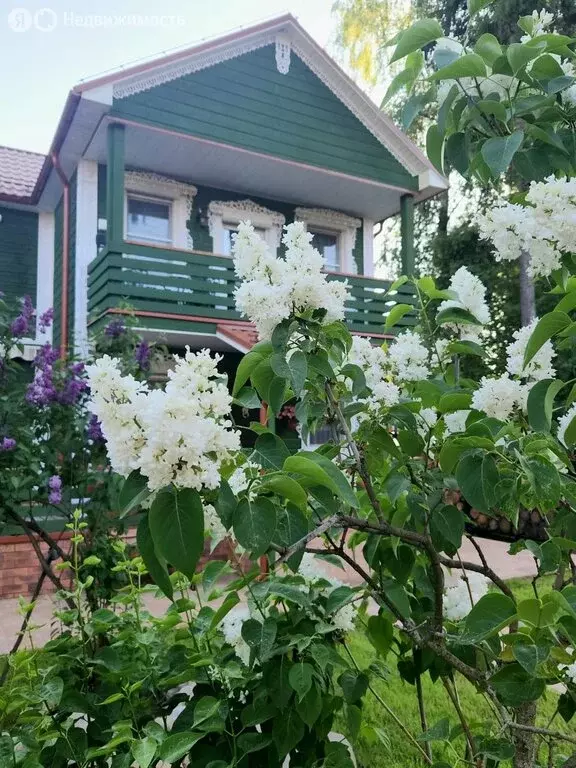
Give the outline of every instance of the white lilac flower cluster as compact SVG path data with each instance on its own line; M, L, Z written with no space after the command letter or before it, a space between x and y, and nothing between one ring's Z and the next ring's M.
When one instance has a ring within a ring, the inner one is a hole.
M382 407L388 408L399 403L401 392L399 385L426 379L430 372L428 361L429 354L419 335L411 331L406 331L397 337L387 350L380 346L375 346L365 337L353 336L351 349L346 362L357 365L363 371L370 394L366 401L369 412L377 414Z
M328 596L332 591L338 587L344 586L342 582L336 578L330 576L325 573L318 564L317 560L311 553L305 552L297 572L310 584L314 584L320 581L324 581L328 582L330 586L322 590L323 595ZM357 616L357 608L355 604L350 602L339 609L333 616L329 617L329 623L335 630L343 632L349 632L354 630Z
M554 21L554 14L547 12L544 8L539 12L534 9L531 15L532 27L530 34L526 34L520 38L522 43L528 42L534 38L539 36L545 33Z
M254 462L248 461L236 468L228 480L229 485L235 496L239 495L249 487L251 481L255 479L260 473L261 467ZM248 495L248 499L252 499L256 496L251 490Z
M455 272L450 281L448 289L456 294L456 298L442 301L438 308L438 312L454 307L466 310L476 318L479 324L487 324L490 320L490 311L486 299L486 288L480 279L473 274L464 265Z
M565 649L568 654L572 656L574 660L569 664L562 664L558 666L562 670L569 681L576 685L576 659L574 656L574 650L572 647L568 647Z
M502 201L479 217L480 236L491 241L495 250L495 258L500 261L518 259L523 249L530 255L529 271L533 277L548 276L561 266L562 253L576 251L576 179L560 179L550 176L542 182L532 182L526 197L527 207Z
M236 308L254 323L261 339L268 339L277 325L294 314L308 310L326 309L325 323L344 319L345 302L348 297L347 283L339 280L327 281L327 275L323 272L324 262L322 255L311 245L312 236L301 221L286 226L282 241L285 247L285 259L278 258L272 254L263 239L258 236L250 223L241 223L234 239L233 251L235 270L241 282L235 292Z
M514 341L507 346L507 354L506 373L496 378L482 377L479 388L473 393L472 404L475 409L483 411L488 416L502 420L508 418L515 408L525 410L530 389L535 382L556 376L552 363L555 353L551 340L547 340L525 368L524 365L524 356L529 339L538 321L536 318L533 322L513 333Z
M131 376L122 375L118 361L106 355L86 368L91 391L90 410L99 418L113 469L124 477L137 468L147 479L148 487L153 491L171 484L198 490L217 488L220 482L220 468L223 462L232 459L240 447L239 433L233 430L230 419L231 396L216 368L221 356L211 357L207 349L193 354L188 348L185 356L177 359L174 370L168 372L169 380L164 390L151 389Z
M220 542L227 538L228 532L222 522L214 506L210 504L204 504L204 525L205 533L210 539L210 547L212 552Z
M448 435L467 431L466 430L466 422L471 410L458 410L451 413L444 414L443 419L445 427L445 431Z
M231 609L222 620L220 626L222 632L225 640L234 650L239 659L247 666L250 658L250 647L242 637L242 627L245 622L251 618L251 612L249 606L241 604Z
M452 621L459 621L466 617L473 607L488 591L488 580L482 575L475 572L467 572L467 582L460 576L456 583L447 587L444 596L444 614L446 618Z

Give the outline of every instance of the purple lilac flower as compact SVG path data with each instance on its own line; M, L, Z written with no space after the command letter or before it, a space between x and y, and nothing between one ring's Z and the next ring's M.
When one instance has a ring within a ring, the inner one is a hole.
M35 315L35 311L31 300L29 296L25 296L22 301L22 307L20 313L11 324L11 333L17 338L23 336L29 332L31 323Z
M39 317L38 324L39 332L44 333L52 324L54 317L54 312L53 308L50 308Z
M136 346L135 352L135 358L137 363L141 370L145 371L149 369L150 365L150 353L151 351L150 346L147 341L143 340Z
M88 423L87 432L88 439L92 440L94 442L102 442L104 438L101 429L101 424L96 415L93 413Z
M4 437L0 445L0 451L6 452L11 451L15 449L17 444L15 439L7 437Z
M61 503L62 499L62 481L58 474L50 477L48 482L49 494L49 502L52 504L57 504Z
M106 327L104 332L107 337L114 338L118 338L126 331L126 327L122 320L112 320Z

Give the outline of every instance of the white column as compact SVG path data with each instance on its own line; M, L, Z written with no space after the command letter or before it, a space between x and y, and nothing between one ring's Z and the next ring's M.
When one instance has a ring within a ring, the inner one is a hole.
M80 160L77 171L76 226L75 261L75 292L74 315L74 348L77 355L84 357L88 352L88 333L87 329L88 313L88 265L96 256L97 215L98 201L98 166L96 161Z
M366 218L363 221L363 274L366 276L374 276L374 221Z
M54 213L48 212L41 212L38 216L37 278L36 312L38 317L54 306L54 248L55 220ZM38 327L36 331L36 344L52 343L53 338L52 325L44 333L40 333Z

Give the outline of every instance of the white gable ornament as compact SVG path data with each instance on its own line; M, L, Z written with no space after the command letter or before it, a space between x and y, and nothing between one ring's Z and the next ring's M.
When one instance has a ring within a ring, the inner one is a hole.
M275 42L275 55L277 70L282 74L288 74L290 68L291 50L291 43L288 37L284 35L277 35Z

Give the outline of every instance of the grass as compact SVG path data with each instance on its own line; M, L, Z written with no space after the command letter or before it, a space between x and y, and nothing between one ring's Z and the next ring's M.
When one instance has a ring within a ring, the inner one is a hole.
M368 692L365 697L363 706L364 720L383 736L375 742L365 734L356 739L355 746L359 765L365 768L420 768L425 762L415 747L372 694ZM394 661L391 657L388 680L373 679L373 688L415 737L422 733L415 687L403 681L395 668ZM429 675L424 675L422 681L428 728L444 717L448 717L452 726L458 723L456 713L440 680L433 682ZM457 685L462 708L471 725L485 723L493 726L495 718L490 705L462 676L458 676ZM363 670L377 659L373 647L360 631L350 636L348 643L350 650ZM546 725L556 710L558 694L549 689L539 708L539 723ZM508 582L518 600L534 597L531 579L516 579ZM433 755L436 760L445 760L450 765L464 765L456 760L454 751L436 741L433 745ZM552 578L543 578L538 581L538 590L541 595L552 588ZM454 743L459 756L463 755L463 737L458 737ZM554 724L555 729L562 730L563 723L558 717ZM346 732L346 725L341 723L342 732Z

